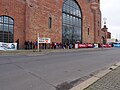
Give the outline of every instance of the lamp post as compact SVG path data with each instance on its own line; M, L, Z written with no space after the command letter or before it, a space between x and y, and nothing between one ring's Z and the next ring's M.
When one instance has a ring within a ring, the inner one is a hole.
M105 26L106 24L106 20L108 19L104 17L103 19L104 23Z

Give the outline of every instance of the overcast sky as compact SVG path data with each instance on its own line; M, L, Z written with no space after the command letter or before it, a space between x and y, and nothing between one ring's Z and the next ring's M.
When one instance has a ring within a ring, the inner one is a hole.
M103 18L107 18L106 22L107 28L108 26L108 31L111 32L112 36L112 38L116 38L120 40L120 0L99 0L101 1L101 5L102 19L102 27L103 25Z

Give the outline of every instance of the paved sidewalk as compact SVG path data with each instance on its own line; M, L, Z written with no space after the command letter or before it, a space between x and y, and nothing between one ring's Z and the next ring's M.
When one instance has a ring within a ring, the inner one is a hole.
M120 65L119 67L114 70L113 70L109 73L94 83L85 89L83 90L120 90Z
M95 75L94 75L90 78L82 83L80 83L80 84L76 86L69 90L120 90L120 62L117 63L113 65L107 69L102 71Z

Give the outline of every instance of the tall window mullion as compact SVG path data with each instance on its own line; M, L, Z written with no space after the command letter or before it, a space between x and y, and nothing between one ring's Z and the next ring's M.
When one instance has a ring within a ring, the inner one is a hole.
M4 24L0 23L0 41L3 41L3 25Z

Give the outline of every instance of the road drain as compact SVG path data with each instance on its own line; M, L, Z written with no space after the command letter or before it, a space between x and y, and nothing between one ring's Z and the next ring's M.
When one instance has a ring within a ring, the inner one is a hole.
M104 69L97 70L93 72L86 76L84 76L73 81L69 82L64 82L56 86L56 90L68 90L81 83L85 81L95 75L101 71L106 69L107 68L102 68Z
M73 87L73 85L67 82L64 82L59 85L57 85L56 90L68 90Z
M68 90L77 85L81 83L91 77L92 76L85 76L83 77L78 79L71 82L64 82L58 85L57 84L56 90Z

